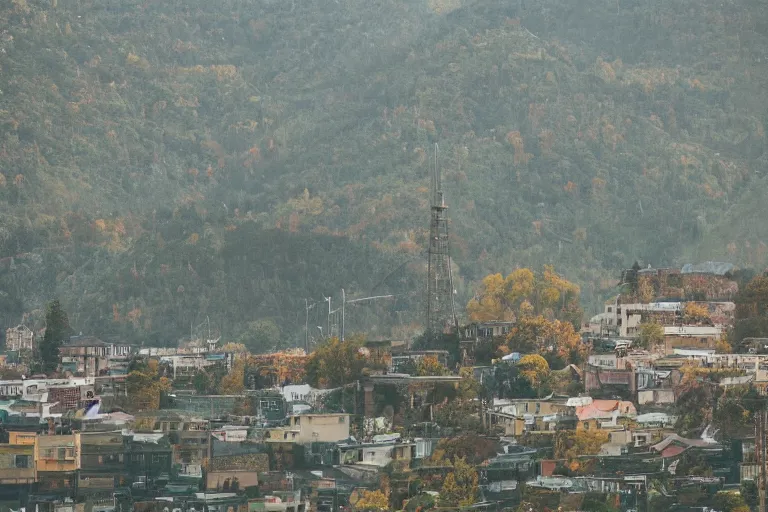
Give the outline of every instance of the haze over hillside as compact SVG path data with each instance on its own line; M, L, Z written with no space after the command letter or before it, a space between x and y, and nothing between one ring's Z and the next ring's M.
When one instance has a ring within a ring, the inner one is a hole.
M766 264L765 210L768 8L762 1L555 0L498 2L489 0L241 1L15 0L0 7L0 184L0 285L4 326L12 324L53 296L60 296L76 330L139 341L172 342L206 318L234 337L252 321L272 318L288 340L303 337L305 298L319 299L344 287L352 297L396 293L396 300L361 309L350 321L379 335L408 333L421 322L430 157L437 142L448 204L460 307L484 274L552 263L562 275L581 284L585 304L598 302L620 271L637 260L662 266L715 258L762 269ZM322 322L319 305L310 322Z

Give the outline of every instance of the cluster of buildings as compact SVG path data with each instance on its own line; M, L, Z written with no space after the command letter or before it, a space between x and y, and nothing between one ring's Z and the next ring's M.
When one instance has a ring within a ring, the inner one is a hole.
M620 510L649 511L684 502L691 488L707 497L755 480L759 471L754 435L726 441L705 424L697 437L683 437L675 430L678 401L686 367L729 369L732 375L716 384L724 388L744 386L765 394L768 387L768 356L761 353L768 340L753 340L754 350L744 354L718 354L715 346L733 318L732 286L726 276L646 269L631 280L635 289L610 301L585 329L584 338L590 349L584 364L567 366L560 374L577 391L536 397L501 397L492 386L498 367L473 365L474 350L484 339L507 336L514 323L488 322L463 328L458 355L445 350L410 350L405 342L370 342L359 352L376 367L340 389L315 389L301 381L307 354L297 351L248 356L240 392L224 395L207 394L191 385L199 373L231 373L239 356L208 346L179 349L139 348L81 336L72 338L61 349L61 378L24 378L0 381L0 512L30 507L47 512L174 512L331 511L361 509L367 491L383 490L390 509L421 510L443 506L440 483L454 470L445 452L461 444L478 476L475 502L467 509L510 510L529 502L534 510L582 510L594 496ZM134 359L155 360L173 387L163 393L158 410L132 410L127 372ZM463 399L462 417L441 421L441 412L455 405L468 373L448 370L437 375L414 375L413 368L428 357L448 368L471 366L474 380L492 393ZM7 330L7 352L19 354L34 351L34 334L21 326ZM656 347L635 347L642 324L650 322L662 326L664 341ZM696 300L658 298L660 289L672 295L675 288L696 294ZM656 290L653 300L644 303L638 290L652 283Z

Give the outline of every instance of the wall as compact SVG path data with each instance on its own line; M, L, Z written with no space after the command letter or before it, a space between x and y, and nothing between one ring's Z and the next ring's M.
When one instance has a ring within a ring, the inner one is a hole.
M675 397L673 389L655 389L653 390L642 390L638 392L638 402L640 405L649 404L671 404L675 402Z
M696 337L690 336L680 336L669 335L665 336L664 345L665 355L672 355L675 348L685 348L708 349L712 349L716 348L718 338L713 336Z
M241 490L246 487L258 485L258 474L268 472L269 470L269 458L267 454L263 453L252 453L246 454L213 457L210 461L209 469L207 473L206 486L207 490L213 490L222 489L226 478L232 479L237 478Z
M564 407L564 403L560 402L555 402L544 400L515 400L509 403L503 403L498 406L494 406L495 411L517 416L521 416L525 414L538 415L549 415L562 411Z
M23 445L34 446L36 441L37 436L35 433L23 432L9 432L9 445Z
M334 442L343 440L349 438L350 434L350 419L348 414L330 414L326 415L307 415L295 416L291 418L291 427L300 429L296 440L303 443L316 442Z
M634 371L622 370L604 370L599 368L591 367L585 371L585 390L588 392L592 390L600 389L604 385L623 385L628 387L631 392L635 392L635 375Z
M225 481L229 479L230 483L237 478L238 489L242 490L247 487L258 486L258 475L256 471L212 471L207 473L206 484L206 489L210 491L224 490Z

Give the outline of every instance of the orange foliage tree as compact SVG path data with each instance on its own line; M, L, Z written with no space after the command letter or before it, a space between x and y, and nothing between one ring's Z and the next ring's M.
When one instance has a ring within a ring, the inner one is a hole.
M543 315L549 318L556 318L569 321L577 325L580 323L582 314L579 304L579 287L558 275L552 266L545 266L542 272L536 273L526 268L516 269L505 278L500 274L491 274L484 278L474 298L469 301L467 310L472 321L511 321L527 315Z

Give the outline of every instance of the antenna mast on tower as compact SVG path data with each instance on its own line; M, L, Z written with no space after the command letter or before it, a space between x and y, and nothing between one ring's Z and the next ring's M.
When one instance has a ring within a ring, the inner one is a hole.
M442 191L440 171L438 164L438 145L435 143L434 168L431 178L432 185L431 216L428 255L428 272L426 328L429 336L433 336L447 331L453 328L458 328L455 310L448 228L447 208Z

